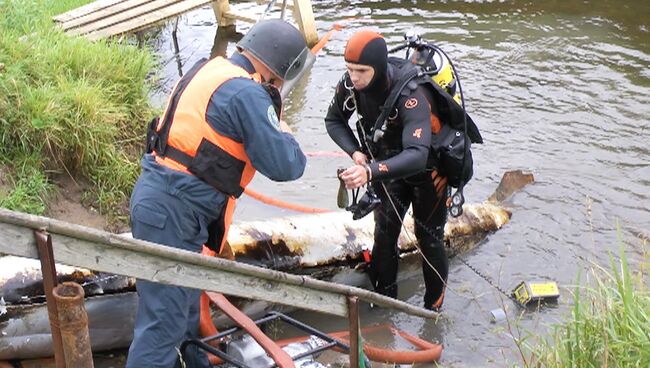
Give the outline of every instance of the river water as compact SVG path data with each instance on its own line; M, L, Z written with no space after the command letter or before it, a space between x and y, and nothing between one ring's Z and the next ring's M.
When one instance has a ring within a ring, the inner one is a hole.
M615 1L444 1L347 1L319 0L312 3L320 36L340 21L352 17L318 55L317 60L285 101L285 117L305 152L338 151L324 129L323 118L336 83L344 71L343 52L346 40L357 30L366 26L383 33L391 47L400 44L406 31L413 30L442 47L452 58L460 74L468 111L481 129L485 143L473 147L476 174L464 191L469 202L482 202L492 193L505 170L520 169L534 173L535 182L514 195L506 204L513 212L512 221L463 258L508 291L522 280L554 280L561 286L559 304L524 313L459 260L452 258L444 317L436 323L388 311L362 309L362 324L389 322L414 335L444 343L443 364L449 367L496 367L524 365L511 336L546 335L550 325L569 313L572 302L571 294L579 273L584 281L592 264L608 266L610 251L617 255L621 236L631 263L643 262L650 231L650 4L647 0ZM178 22L177 47L171 38L173 23L161 28L152 40L163 64L161 89L153 99L160 103L183 71L187 71L199 58L209 56L217 33L211 6L184 15ZM296 182L277 184L257 175L251 188L276 198L313 207L336 209L336 168L349 165L349 158L328 155L310 157L304 176ZM244 196L234 217L239 221L295 214L290 211L264 205ZM424 287L419 272L410 272L400 284L400 298L420 306ZM347 328L345 322L299 312L298 316L326 330ZM513 322L511 331L506 324L490 324L489 310L505 307ZM259 16L265 6L231 1L233 9ZM238 30L244 32L251 26L240 22ZM278 17L280 12L274 10L266 17ZM400 341L388 342L395 347L403 347ZM234 49L232 42L226 49L229 55Z

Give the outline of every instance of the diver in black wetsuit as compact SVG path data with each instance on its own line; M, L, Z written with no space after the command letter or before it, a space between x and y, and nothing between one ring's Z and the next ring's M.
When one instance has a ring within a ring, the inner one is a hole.
M424 257L422 269L426 288L424 299L425 308L437 310L442 306L448 273L448 261L444 247L444 228L447 218L447 179L439 175L437 170L438 158L436 153L430 149L432 136L440 130L441 122L438 118L436 102L431 90L422 85L403 91L388 118L383 137L377 141L367 138L380 114L380 110L391 91L400 79L400 69L388 60L387 47L384 38L379 34L366 29L354 34L347 43L344 55L347 71L339 82L325 119L328 135L351 157L355 164L341 173L340 177L348 188L358 188L370 182L375 192L381 199L381 205L374 210L375 227L374 242L370 267L370 277L376 291L391 297L397 297L396 279L398 267L398 253L397 242L401 227L401 222L410 204L413 208L413 213L416 220L415 234ZM347 122L353 115L357 122L358 140Z

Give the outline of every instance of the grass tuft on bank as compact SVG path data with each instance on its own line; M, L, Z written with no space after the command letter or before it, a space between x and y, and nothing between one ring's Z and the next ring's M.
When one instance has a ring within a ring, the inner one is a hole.
M593 368L608 367L650 367L650 294L647 277L642 271L636 272L631 270L621 244L619 260L611 259L611 269L595 268L593 272L595 282L592 287L582 289L578 287L575 291L573 308L570 317L563 323L556 326L550 339L541 341L537 346L526 345L531 354L529 367L544 367L549 368L570 367Z
M0 163L8 170L0 194L0 206L36 214L45 213L53 175L64 174L88 180L92 186L85 199L113 221L124 214L123 209L139 171L138 161L143 143L145 124L154 113L148 99L150 85L147 78L155 65L151 53L136 47L107 41L91 42L83 38L66 36L54 26L51 16L90 2L86 0L31 0L0 0L0 58L0 114Z

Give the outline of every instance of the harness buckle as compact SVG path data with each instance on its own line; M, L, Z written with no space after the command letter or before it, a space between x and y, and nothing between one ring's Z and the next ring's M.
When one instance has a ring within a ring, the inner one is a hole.
M152 153L155 149L155 151L159 151L160 136L156 130L159 122L159 117L154 117L148 125L146 136L145 147L145 153Z

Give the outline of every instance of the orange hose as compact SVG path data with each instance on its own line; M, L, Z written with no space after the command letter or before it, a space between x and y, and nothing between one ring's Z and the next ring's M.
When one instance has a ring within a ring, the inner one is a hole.
M200 318L199 323L199 330L200 336L205 337L217 335L218 331L212 320L211 311L209 303L209 299L206 293L202 291L200 298L200 309L199 314ZM204 245L202 248L201 254L210 257L215 257L216 253Z
M343 28L344 27L338 24L335 24L333 28L329 31L310 49L313 54L317 54L326 44L334 33Z
M438 361L440 358L443 350L441 345L432 343L414 336L388 325L380 325L362 329L363 334L383 328L389 329L392 333L400 336L421 350L414 351L410 350L394 350L379 348L366 343L363 346L364 352L371 361L378 362L398 364L428 363ZM307 337L296 337L275 341L275 344L283 347L291 343L306 341ZM331 337L340 340L344 343L348 343L348 339L344 337L349 335L348 330L327 334ZM220 358L208 353L209 362L214 365L222 364L224 362ZM334 350L344 352L335 347ZM212 320L209 321L213 328ZM201 335L204 337L211 335ZM205 323L202 319L201 323Z
M325 45L327 43L334 33L344 28L346 26L343 24L356 19L356 17L352 17L341 20L343 21L334 24L331 30L326 33L311 49L312 54L317 54Z
M284 350L260 330L253 320L238 309L221 294L213 292L205 292L211 301L231 319L254 339L267 353L280 368L296 368L293 359Z
M365 333L383 328L387 328L394 334L398 334L413 345L421 349L417 351L400 351L380 348L367 344L363 345L364 352L371 361L377 362L397 364L429 363L439 360L443 350L441 345L431 343L388 325L380 325L362 329L362 333ZM285 346L291 343L305 341L307 337L297 337L281 340L275 343L281 346ZM341 340L344 343L348 343L348 339L344 338L350 334L347 330L328 334L328 336ZM334 350L342 352L339 348L335 347Z
M209 303L209 299L206 293L202 291L200 299L200 316L199 331L201 336L205 337L217 335L218 331L216 327L212 321L210 308Z
M257 192L249 188L245 188L244 193L253 198L267 204L283 208L305 213L320 213L333 212L330 210L317 208L313 208L286 202L272 198Z

